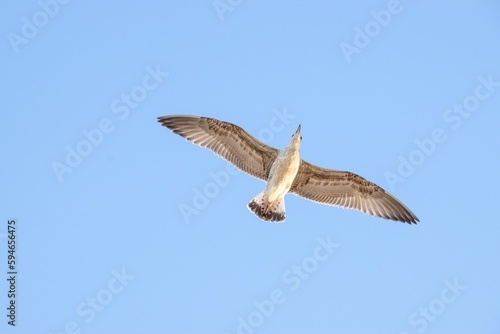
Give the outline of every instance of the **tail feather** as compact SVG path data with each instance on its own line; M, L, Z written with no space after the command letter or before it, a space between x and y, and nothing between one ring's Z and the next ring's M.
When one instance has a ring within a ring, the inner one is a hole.
M261 219L266 221L273 222L283 222L285 219L285 203L283 198L275 202L267 202L264 198L264 191L260 193L248 203L248 208Z

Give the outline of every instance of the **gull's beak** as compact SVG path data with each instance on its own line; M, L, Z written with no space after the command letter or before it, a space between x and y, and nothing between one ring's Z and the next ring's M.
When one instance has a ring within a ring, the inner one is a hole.
M302 125L299 125L296 131L296 134L300 134L301 126Z

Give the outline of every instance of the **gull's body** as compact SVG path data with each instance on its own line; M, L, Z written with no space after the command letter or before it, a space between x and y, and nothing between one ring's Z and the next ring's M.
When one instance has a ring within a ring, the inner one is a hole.
M302 140L299 127L284 150L277 150L261 142L236 125L211 118L181 115L159 117L158 122L197 145L207 148L245 172L266 182L266 188L248 203L248 208L263 220L278 222L284 221L285 217L284 197L288 192L319 203L357 210L378 217L409 223L415 223L420 221L406 206L393 196L375 184L353 173L322 168L311 164L300 158L300 145Z
M265 220L276 221L284 221L285 217L285 212L284 197L289 191L299 169L300 163L300 143L301 139L299 126L298 130L292 137L290 143L285 150L279 152L271 167L265 190L255 197L248 205L249 209L253 211L256 215Z

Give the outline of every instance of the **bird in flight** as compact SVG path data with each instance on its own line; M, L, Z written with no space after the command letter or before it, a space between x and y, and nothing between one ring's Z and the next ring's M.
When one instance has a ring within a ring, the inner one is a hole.
M185 115L159 116L158 121L164 126L196 145L209 149L244 172L267 183L265 189L248 203L248 208L261 219L270 222L283 222L285 218L285 206L284 197L288 192L318 203L350 209L354 209L373 216L411 224L420 221L402 202L377 185L351 172L327 169L313 165L300 158L300 148L302 139L300 125L293 135L287 147L281 150L268 146L252 136L239 126L212 118Z

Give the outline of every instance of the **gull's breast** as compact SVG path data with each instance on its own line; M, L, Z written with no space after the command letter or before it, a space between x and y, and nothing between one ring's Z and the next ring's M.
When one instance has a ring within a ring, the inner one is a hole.
M269 201L273 201L286 195L287 194L298 171L300 163L299 153L282 151L278 156L272 165L267 183L266 190L269 200Z

